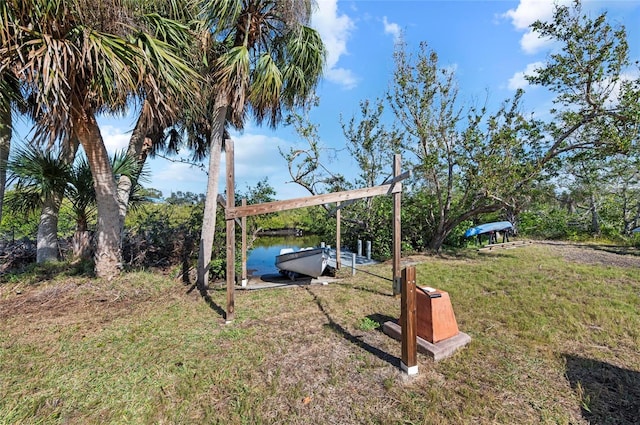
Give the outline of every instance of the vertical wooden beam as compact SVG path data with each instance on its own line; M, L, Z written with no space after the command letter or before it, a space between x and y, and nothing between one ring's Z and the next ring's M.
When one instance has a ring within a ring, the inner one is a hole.
M242 268L241 285L246 286L248 282L247 275L247 218L242 216L241 221L242 233L242 237L241 244L242 242L241 254ZM247 201L243 197L241 206L247 206Z
M409 375L414 375L418 373L417 358L417 314L416 291L416 273L415 266L410 266L402 270L401 310L401 324L402 339L401 344L402 348L401 369Z
M235 308L235 219L226 219L226 262L227 303L226 318L228 324L234 320ZM226 202L227 204L226 211L232 211L235 207L235 198L234 183L235 179L234 162L234 145L231 139L225 140L226 180Z
M340 202L337 202L336 221L336 269L340 271L341 265L341 215Z
M401 273L400 269L401 247L401 199L402 191L395 191L393 194L393 271L393 295L396 296L400 294L401 290ZM398 153L394 156L393 173L395 179L400 175L401 157ZM401 184L399 181L394 184Z

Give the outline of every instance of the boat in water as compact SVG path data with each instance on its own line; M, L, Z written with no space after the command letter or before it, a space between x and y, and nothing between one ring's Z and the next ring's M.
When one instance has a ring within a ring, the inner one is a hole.
M295 251L290 248L284 248L276 258L275 264L281 273L293 278L297 275L303 275L313 277L318 277L323 273L327 266L329 258L329 249L324 247L318 248L305 248Z

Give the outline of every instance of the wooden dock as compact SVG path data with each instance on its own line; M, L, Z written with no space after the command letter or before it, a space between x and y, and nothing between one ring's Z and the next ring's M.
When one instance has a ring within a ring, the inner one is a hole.
M508 242L504 243L492 244L479 248L478 251L493 251L503 249L510 249L522 247L531 245L534 241L527 240L518 241Z

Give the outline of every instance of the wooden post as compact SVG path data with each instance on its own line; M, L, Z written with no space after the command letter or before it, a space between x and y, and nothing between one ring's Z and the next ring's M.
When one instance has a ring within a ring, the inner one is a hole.
M401 198L402 190L397 190L393 192L393 274L393 295L396 296L401 293L400 257L401 259ZM401 157L399 154L394 155L393 173L395 179L400 175ZM396 184L401 185L400 181L395 183Z
M401 311L401 327L402 337L401 346L402 348L401 369L409 375L414 375L418 373L417 358L417 315L416 292L416 273L415 266L410 266L402 270Z
M242 240L241 255L242 267L241 286L246 286L248 282L247 275L247 218L242 216L241 220L242 236ZM242 202L242 206L246 206L247 202L243 197Z
M227 263L226 268L227 298L226 323L230 323L234 320L235 308L235 220L226 218L226 259ZM232 140L228 139L225 142L226 176L227 206L226 211L232 211L235 207L234 178L234 146Z
M336 269L340 271L341 265L341 215L340 202L337 202L337 206L338 208L336 212Z

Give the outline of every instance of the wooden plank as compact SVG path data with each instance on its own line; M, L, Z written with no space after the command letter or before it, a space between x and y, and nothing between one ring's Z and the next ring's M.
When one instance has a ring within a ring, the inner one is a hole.
M402 183L397 183L352 190L316 195L313 196L280 201L276 201L265 203L238 207L226 210L226 219L233 219L245 216L252 216L312 206L342 202L355 199L367 198L382 195L397 193L402 192Z
M388 179L381 184L384 185L400 183L403 180L411 176L412 172L407 170L406 172ZM337 213L341 209L352 204L360 198L357 199L352 199L348 201L342 202L343 203L338 202L336 206L330 210L326 213L331 216ZM398 191L393 191L394 194Z
M341 269L341 209L339 208L341 204L339 202L337 203L338 209L336 212L336 269L339 270Z
M416 291L416 273L415 266L409 266L402 270L401 312L400 323L402 331L402 339L401 343L402 351L402 362L409 370L417 365L417 314Z
M520 241L515 241L503 243L487 245L478 249L478 251L488 251L500 249L509 249L521 247L526 246L533 243L532 241L526 240Z
M226 262L227 305L226 316L226 323L234 321L235 309L235 222L234 218L227 218L226 223ZM235 181L234 158L234 146L232 140L227 139L225 143L226 177L226 188L227 194L226 207L226 211L232 210L235 206L234 179Z
M241 229L242 233L241 244L242 244L241 249L241 259L242 267L241 274L242 284L245 285L247 281L247 228L246 226L247 218L242 216L241 221ZM242 198L242 206L247 206L246 198Z
M399 295L401 291L400 286L400 282L401 278L400 273L401 245L401 192L397 192L393 194L393 220L392 229L393 235L392 248L393 252L392 265L393 276L392 291L395 296ZM394 155L393 173L395 177L399 177L400 175L401 158L399 154Z

